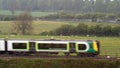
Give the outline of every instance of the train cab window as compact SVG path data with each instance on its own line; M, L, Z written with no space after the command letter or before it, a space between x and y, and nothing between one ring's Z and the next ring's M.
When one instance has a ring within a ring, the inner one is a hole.
M13 49L27 49L27 43L13 43Z
M42 49L55 50L64 50L68 47L67 46L66 44L45 44L39 43L38 45L38 49Z
M78 44L78 49L81 50L85 50L87 48L85 44Z

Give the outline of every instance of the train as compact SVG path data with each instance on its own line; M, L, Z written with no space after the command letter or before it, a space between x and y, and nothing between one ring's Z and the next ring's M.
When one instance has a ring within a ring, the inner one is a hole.
M41 40L30 40L26 39L28 40L23 39L25 40L21 39L0 39L0 55L7 54L17 55L21 55L25 54L23 55L34 54L54 54L63 53L68 56L69 55L72 53L78 54L76 55L78 56L96 56L100 54L100 42L96 40L57 40L53 39Z

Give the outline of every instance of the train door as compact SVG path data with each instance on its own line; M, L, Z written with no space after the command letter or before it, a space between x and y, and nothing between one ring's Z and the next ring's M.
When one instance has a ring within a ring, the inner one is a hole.
M70 43L70 53L75 53L76 52L75 47L75 43Z
M30 51L31 52L35 52L36 51L35 46L35 42L31 42L29 43Z

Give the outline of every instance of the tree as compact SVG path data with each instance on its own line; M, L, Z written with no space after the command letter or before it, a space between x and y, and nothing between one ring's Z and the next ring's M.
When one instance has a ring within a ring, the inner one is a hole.
M104 2L104 0L96 0L96 3L95 3L95 10L96 12L105 12L106 10L107 5L106 2ZM106 1L106 0L105 0Z
M73 31L73 26L71 25L64 25L59 28L55 30L56 35L61 35L68 36L72 35Z
M112 32L112 27L108 25L109 26L104 26L102 32L104 37L105 36L111 36Z
M117 27L113 27L111 31L112 31L112 36L120 36L120 26L115 26Z
M88 31L88 25L87 25L83 23L79 23L75 28L75 32L73 32L77 35L81 35L86 36Z
M12 15L14 16L15 12L15 10L19 9L18 1L16 0L8 0L7 5L8 3L8 10L10 10Z
M98 25L94 26L94 29L95 35L100 36L102 36L103 32L102 31L103 27L101 25Z
M94 36L102 36L103 34L103 27L100 25L96 25L94 26L90 26L88 29L88 34Z
M14 30L16 34L20 34L24 35L27 34L31 34L33 29L32 24L33 20L31 15L29 15L31 14L26 12L21 14L17 17L17 20L14 24Z

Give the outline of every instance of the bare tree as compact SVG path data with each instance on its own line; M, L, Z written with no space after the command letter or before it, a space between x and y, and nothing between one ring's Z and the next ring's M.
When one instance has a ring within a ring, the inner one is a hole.
M14 16L15 12L15 10L19 9L19 5L17 1L15 0L8 0L8 4L7 2L8 6L8 8L11 12L12 16Z
M16 34L22 34L23 35L28 34L32 34L33 27L32 26L33 21L32 17L29 12L25 12L21 14L17 17L17 21L15 22L14 23L14 30Z

